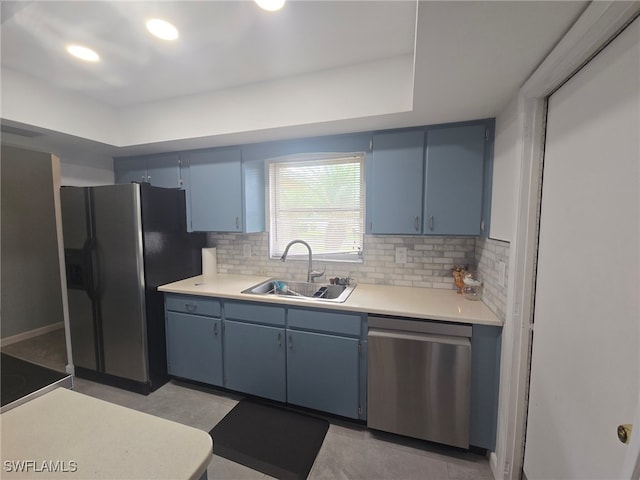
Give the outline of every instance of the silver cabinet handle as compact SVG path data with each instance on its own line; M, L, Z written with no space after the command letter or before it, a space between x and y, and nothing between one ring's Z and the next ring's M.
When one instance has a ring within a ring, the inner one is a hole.
M369 230L371 233L372 229L372 221L370 221L369 224Z
M239 229L240 228L239 223L239 217L236 217L235 221L236 229Z
M280 349L282 346L282 333L278 333L278 343Z
M218 323L214 323L214 336L218 336Z
M415 218L414 227L415 225L415 230L418 231L419 231L419 216L416 216Z
M430 230L434 230L434 217L432 214L429 218L429 228Z
M191 304L185 303L185 307L188 312L195 312L197 308L198 307L194 304Z
M292 336L293 335L289 334L289 349L292 350L293 348L292 340Z

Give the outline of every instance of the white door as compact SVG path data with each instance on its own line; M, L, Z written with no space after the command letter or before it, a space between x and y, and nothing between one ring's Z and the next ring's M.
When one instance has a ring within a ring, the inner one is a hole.
M622 467L638 447L621 444L616 435L617 425L633 423L638 405L640 366L640 193L640 19L636 21L562 87L550 97L545 151L530 385L530 397L525 448L524 471L528 479L609 479L622 477ZM635 425L634 435L640 434L640 425Z

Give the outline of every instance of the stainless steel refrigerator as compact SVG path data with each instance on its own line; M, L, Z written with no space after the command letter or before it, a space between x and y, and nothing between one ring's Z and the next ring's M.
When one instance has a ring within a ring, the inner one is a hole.
M61 199L72 356L76 376L109 384L146 394L167 382L166 350L163 296L157 289L158 285L201 274L201 249L204 243L202 234L187 234L184 191L132 183L128 184L91 187L61 187Z

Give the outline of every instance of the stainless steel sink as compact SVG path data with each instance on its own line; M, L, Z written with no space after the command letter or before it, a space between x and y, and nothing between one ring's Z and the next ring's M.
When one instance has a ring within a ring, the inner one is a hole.
M271 279L251 287L241 292L242 293L269 296L285 296L288 298L314 302L326 302L341 303L345 301L355 288L356 284L344 285L320 284L305 282L297 282L275 279Z

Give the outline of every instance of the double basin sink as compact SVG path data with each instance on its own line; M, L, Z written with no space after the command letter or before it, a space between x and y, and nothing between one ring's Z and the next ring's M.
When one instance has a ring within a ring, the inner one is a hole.
M297 282L275 279L271 279L246 289L240 293L268 296L285 296L288 298L314 302L322 302L343 303L349 296L355 288L355 284L342 285L340 284L319 284L307 282Z

